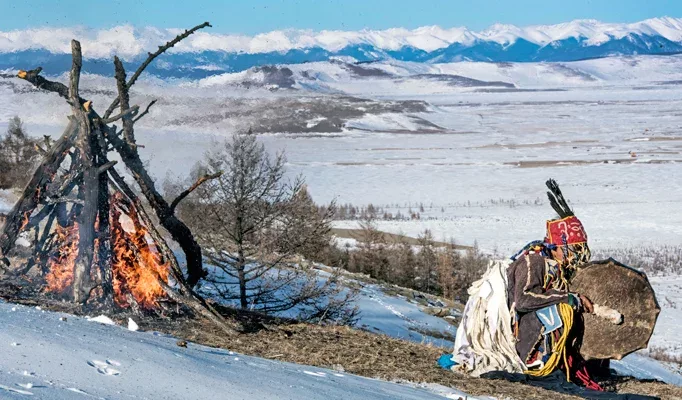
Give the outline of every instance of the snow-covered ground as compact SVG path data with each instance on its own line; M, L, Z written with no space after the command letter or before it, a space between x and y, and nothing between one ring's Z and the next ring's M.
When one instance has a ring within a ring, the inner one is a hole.
M654 333L650 343L650 348L660 349L675 357L682 357L682 339L679 331L682 318L682 277L678 276L663 276L661 277L654 277L650 279L655 291L658 302L661 309ZM682 373L680 366L678 366L678 373Z
M422 387L404 385L369 379L319 368L293 364L246 356L226 350L210 348L189 343L187 348L176 346L177 339L153 332L133 332L121 327L105 325L69 315L42 311L37 309L0 302L0 345L3 349L0 359L0 399L38 398L43 399L223 399L363 399L438 399L465 396L462 392L435 385Z
M340 63L312 63L289 66L296 90L247 89L242 79L267 80L260 74L228 74L201 81L164 81L146 77L132 94L132 102L143 105L153 98L162 99L137 130L137 141L147 147L139 149L156 177L163 179L167 174L185 176L202 154L235 131L245 130L259 119L302 116L301 127L312 126L333 113L317 113L311 103L354 108L337 132L270 134L260 137L270 151L287 150L289 175L303 174L315 201L383 205L392 212L425 209L419 221L378 221L381 230L415 236L428 227L437 239L453 238L460 244L477 244L485 250L507 256L530 240L544 236L544 221L555 216L545 199L545 179L556 178L587 229L593 249L667 245L678 246L682 243L682 181L674 177L682 176L682 56L621 57L565 63L476 63L424 64L393 62L366 64L353 67ZM59 134L69 107L54 95L26 91L21 81L0 86L0 130L9 117L18 113L32 134ZM385 333L421 341L406 324L413 319L423 325L417 306L401 299L385 297L368 287L359 301L366 314L360 322ZM680 277L652 278L663 311L651 344L682 350L682 336L677 333ZM347 96L368 98L378 103L407 100L426 103L425 112L405 112L399 107L370 112L366 108L375 104L358 103ZM659 364L635 354L618 365L626 370L644 370L659 376ZM83 77L84 88L114 88L113 80L95 76ZM496 80L515 87L460 84L455 75L487 82ZM113 94L101 91L89 93L95 100L95 107L106 107ZM337 227L356 227L354 221L339 221ZM367 77L353 72L355 67L366 68ZM678 375L666 375L667 381L680 383ZM284 114L269 113L278 106Z
M356 302L360 310L360 319L357 325L373 332L385 334L394 337L422 343L428 343L447 348L451 347L454 343L446 339L432 337L428 333L439 332L442 336L454 338L457 329L441 318L430 315L424 312L416 302L399 295L387 295L378 285L367 285L362 289Z

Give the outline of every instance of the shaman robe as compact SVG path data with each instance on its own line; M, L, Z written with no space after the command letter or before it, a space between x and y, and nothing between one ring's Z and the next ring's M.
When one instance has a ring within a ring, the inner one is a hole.
M507 302L512 315L516 314L517 332L516 350L522 360L527 363L535 348L542 339L543 325L535 312L546 307L562 303L569 304L569 292L550 288L545 289L548 269L556 267L556 262L538 253L531 253L519 258L507 268Z

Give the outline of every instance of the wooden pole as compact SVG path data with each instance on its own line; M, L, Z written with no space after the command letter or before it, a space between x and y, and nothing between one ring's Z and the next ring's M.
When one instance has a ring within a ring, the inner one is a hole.
M75 262L73 276L73 298L75 302L83 304L88 300L93 286L91 278L91 269L95 254L96 219L98 214L99 188L99 177L98 168L95 161L97 140L93 132L93 127L88 116L88 101L84 105L80 104L78 92L82 58L80 45L78 41L72 40L72 66L70 79L69 98L73 113L78 123L78 134L75 146L80 150L80 159L83 172L82 181L79 185L78 198L83 201L83 205L76 219L78 224L79 240L78 254Z

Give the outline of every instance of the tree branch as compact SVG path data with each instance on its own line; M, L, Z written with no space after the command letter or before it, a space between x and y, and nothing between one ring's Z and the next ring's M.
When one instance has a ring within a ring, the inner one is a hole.
M111 161L109 161L106 163L98 167L98 173L101 174L107 171L114 166L118 162L115 160Z
M149 103L145 110L134 119L133 122L134 123L138 122L139 120L147 114L148 114L150 109L157 101L156 99Z
M72 64L70 76L69 99L74 106L79 103L79 82L82 65L82 56L80 43L75 40L71 40L72 58Z
M103 124L107 124L112 123L127 116L134 116L139 111L139 107L140 106L136 105L130 108L129 108L115 116L114 116L102 121Z
M138 68L126 85L128 89L134 84L141 74L154 59L169 49L173 47L178 43L188 37L195 32L206 27L211 27L210 22L205 22L202 24L198 25L191 29L186 31L164 45L159 47L157 51L153 53L149 53L147 58ZM119 103L120 99L115 99L104 114L104 118L108 118Z
M209 180L218 178L224 173L221 171L213 174L207 174L199 178L191 187L184 191L179 195L173 201L170 206L171 208L171 212L175 212L175 210L178 204L192 192L197 189L200 185Z
M115 71L115 75L119 97L118 96L121 111L122 119L123 137L128 144L134 145L135 143L133 125L132 117L125 115L125 111L129 109L129 94L128 87L125 81L126 79L126 75L124 67L118 56L114 58ZM106 113L104 117L108 119L108 115Z
M70 99L69 94L69 88L65 85L59 82L54 82L46 79L39 75L42 70L42 66L28 71L20 70L17 75L18 78L25 80L33 85L37 88L56 93L60 96L68 100ZM79 98L80 103L83 104L87 101L82 98Z

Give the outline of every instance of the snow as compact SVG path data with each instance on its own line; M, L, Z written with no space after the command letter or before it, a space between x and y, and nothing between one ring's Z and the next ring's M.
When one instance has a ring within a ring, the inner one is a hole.
M627 376L633 376L642 379L654 379L678 386L682 385L682 375L674 371L669 367L663 365L655 360L637 353L633 353L620 361L611 361L611 367L619 374Z
M664 276L650 277L650 281L655 290L657 300L661 309L652 339L649 347L663 350L672 356L682 357L682 336L679 331L682 318L682 309L677 305L682 305L682 276L666 275Z
M342 284L342 290L333 296L340 299L346 296L349 288L360 288L351 307L357 306L361 312L356 326L371 332L420 343L428 343L439 347L450 348L454 343L448 338L455 338L456 328L443 319L424 312L422 303L430 304L434 302L425 299L420 303L415 299L410 299L401 295L390 294L392 287L388 285L383 285L366 283L350 274L342 272L341 278ZM234 282L234 284L225 286L221 284L215 285L211 283L202 283L199 290L201 294L225 305L239 307L239 299L226 300L222 297L213 294L236 289L237 281L215 269L210 269L211 276L219 276L221 282ZM276 314L282 317L296 318L300 314L305 314L310 311L306 305L302 305ZM258 287L262 279L274 279L281 274L287 274L286 270L279 271L275 268L256 280L252 281L253 287ZM331 273L323 266L324 270L317 269L313 271L316 275L317 285L322 287ZM291 288L285 287L277 290L274 296L278 298L286 298L290 297ZM291 286L302 285L305 280L302 276L292 281ZM320 299L321 302L329 299Z
M614 38L619 39L631 34L660 36L674 42L682 42L682 18L663 17L650 19L634 23L606 23L594 20L579 20L553 25L538 25L522 27L503 24L496 24L478 33L465 27L444 28L437 26L427 26L414 29L394 28L384 30L338 31L319 31L290 29L263 33L253 36L213 33L206 31L199 31L176 46L171 52L222 51L232 53L255 53L284 52L294 49L320 48L333 52L352 45L371 45L380 50L398 50L407 46L430 52L456 44L471 45L479 41L488 41L508 46L521 38L539 46L569 38L584 39L588 45L598 45ZM89 58L109 58L116 54L126 59L130 59L156 49L156 45L167 42L179 33L181 29L164 29L153 27L136 27L129 25L121 25L106 29L95 29L83 27L46 27L7 31L0 31L0 52L7 53L32 49L44 49L54 53L70 53L70 40L77 37L81 42L84 55Z
M0 315L3 323L0 329L0 345L6 344L0 362L0 399L20 399L31 395L55 400L89 398L174 399L184 398L239 399L270 399L293 398L320 399L340 398L347 399L435 399L464 394L455 390L440 387L424 388L369 379L314 367L293 364L241 355L234 357L235 353L225 350L206 347L190 343L186 349L178 347L174 338L153 332L132 332L122 327L97 324L69 314L67 322L59 321L62 314L38 311L32 308L0 303ZM16 347L6 345L20 338L24 345Z
M454 339L457 329L441 318L427 314L414 302L402 296L395 296L387 295L378 285L366 285L361 291L356 303L360 310L360 319L357 325L375 333L381 333L389 336L421 343L428 343L450 349L455 343L447 339L432 337L429 333L438 332Z
M99 316L92 318L86 318L88 321L95 322L106 325L116 325L116 323L110 318L104 315L99 315Z
M139 330L139 326L138 325L132 318L128 318L128 330L133 331L137 331Z

